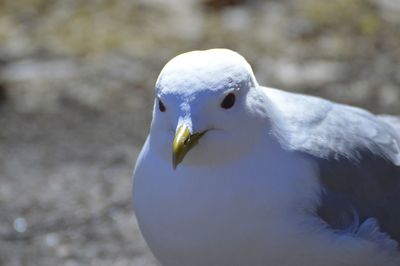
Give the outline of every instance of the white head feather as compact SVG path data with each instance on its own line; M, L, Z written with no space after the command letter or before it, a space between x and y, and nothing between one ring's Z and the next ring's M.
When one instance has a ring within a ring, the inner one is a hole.
M199 165L222 162L243 155L251 148L263 131L259 128L264 126L260 121L260 116L266 115L265 94L257 91L258 85L250 66L242 56L235 52L225 49L213 49L204 51L196 51L182 54L169 61L161 72L156 83L156 99L151 130L151 134L158 134L158 147L166 160L170 160L171 154L172 141L177 128L183 123L189 126L191 133L208 130L197 147L191 150L183 164L195 164ZM235 104L229 110L221 108L221 103L228 93L235 93ZM166 109L165 113L159 110L160 100Z

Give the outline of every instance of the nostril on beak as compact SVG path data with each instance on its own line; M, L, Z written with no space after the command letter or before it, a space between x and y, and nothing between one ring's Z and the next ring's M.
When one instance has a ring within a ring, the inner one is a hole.
M185 146L190 142L190 137L186 139L185 139L183 143Z

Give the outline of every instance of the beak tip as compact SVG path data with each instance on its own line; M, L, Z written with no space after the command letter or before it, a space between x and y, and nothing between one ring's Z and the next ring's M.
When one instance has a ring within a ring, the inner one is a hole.
M173 157L172 166L174 171L175 170L176 170L177 167L179 163L177 161L175 157Z

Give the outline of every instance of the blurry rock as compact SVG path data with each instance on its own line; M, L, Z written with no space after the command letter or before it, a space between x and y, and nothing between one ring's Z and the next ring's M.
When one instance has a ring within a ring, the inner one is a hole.
M260 36L262 40L268 42L276 38L283 38L287 33L288 25L291 24L287 19L290 16L288 8L282 2L276 1L265 1L257 10L257 20L255 20L255 25L252 26L256 28L256 34ZM287 44L286 46L281 48L286 48Z
M60 241L59 237L57 233L47 233L45 237L45 241L46 245L52 248L56 247L59 243Z
M222 13L222 21L223 25L226 29L239 30L245 30L251 27L250 22L251 24L252 14L247 9L235 7L225 9Z
M304 11L303 12L304 17L310 20L315 26L316 30L324 32L333 29L337 32L350 33L356 36L373 36L378 33L381 25L380 24L379 13L375 6L371 1L353 0L333 0L329 1L307 0L305 1L298 1L298 8Z
M23 217L19 217L15 219L13 224L14 228L14 230L18 232L18 233L22 233L26 232L28 225L26 220Z
M309 62L299 63L283 59L275 62L269 62L268 70L269 70L271 78L284 87L315 87L322 86L325 84L333 82L337 82L342 78L345 68L343 64L337 62L323 61L317 61L317 60Z
M0 82L0 106L5 103L7 99L7 95L6 86Z
M377 5L381 10L383 14L382 19L386 20L393 23L399 23L400 21L400 1L396 0L373 0L373 3Z
M75 76L78 70L76 65L74 61L66 59L55 59L51 60L35 59L23 59L10 63L4 67L1 73L1 78L7 82L18 82L29 81L35 79L66 79Z
M380 105L384 107L389 107L390 105L393 109L398 108L396 109L400 111L400 87L396 86L392 84L386 84L379 88L378 100Z
M249 1L243 0L203 0L201 1L202 5L211 10L216 11L220 11L225 8L227 7L236 6L242 4Z
M149 23L145 23L147 30L144 30L141 26L138 30L141 35L143 31L147 32L148 36L141 36L140 39L149 38L148 42L151 43L156 39L163 39L169 41L176 38L179 40L188 41L198 41L203 37L204 31L204 13L199 12L198 0L189 0L185 1L175 0L166 1L158 0L138 0L142 5L148 8L147 12L148 14L144 17L144 21L149 20ZM158 48L168 48L162 45ZM139 41L134 38L134 42ZM154 20L150 18L154 16ZM176 41L173 45L177 45ZM162 53L166 51L158 51ZM134 26L133 24L128 27Z
M67 83L75 78L79 70L77 66L73 61L67 60L45 60L25 59L11 63L10 63L4 67L0 73L0 79L4 81L7 85L8 89L7 93L11 103L19 110L25 112L29 112L33 110L44 109L51 109L56 108L58 95L57 90L60 84Z
M400 89L400 69L395 69L394 72L395 70L394 75L394 79L398 85L399 87L399 91Z

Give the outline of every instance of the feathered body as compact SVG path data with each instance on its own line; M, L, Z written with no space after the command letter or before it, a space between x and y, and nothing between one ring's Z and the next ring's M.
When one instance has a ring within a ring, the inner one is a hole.
M164 266L213 266L236 265L317 266L358 265L362 266L400 265L400 253L397 245L400 239L400 134L392 118L375 116L364 110L327 101L319 98L286 92L259 86L245 60L234 52L218 49L184 55L171 61L162 72L157 83L157 95L167 101L167 114L158 113L156 100L151 130L137 162L134 175L133 197L136 215L142 232L151 250ZM176 125L188 120L195 130L210 129L175 171L172 167L168 148L172 146ZM220 111L213 104L213 99L227 90L237 94L237 107L228 113ZM190 66L182 66L186 61Z

